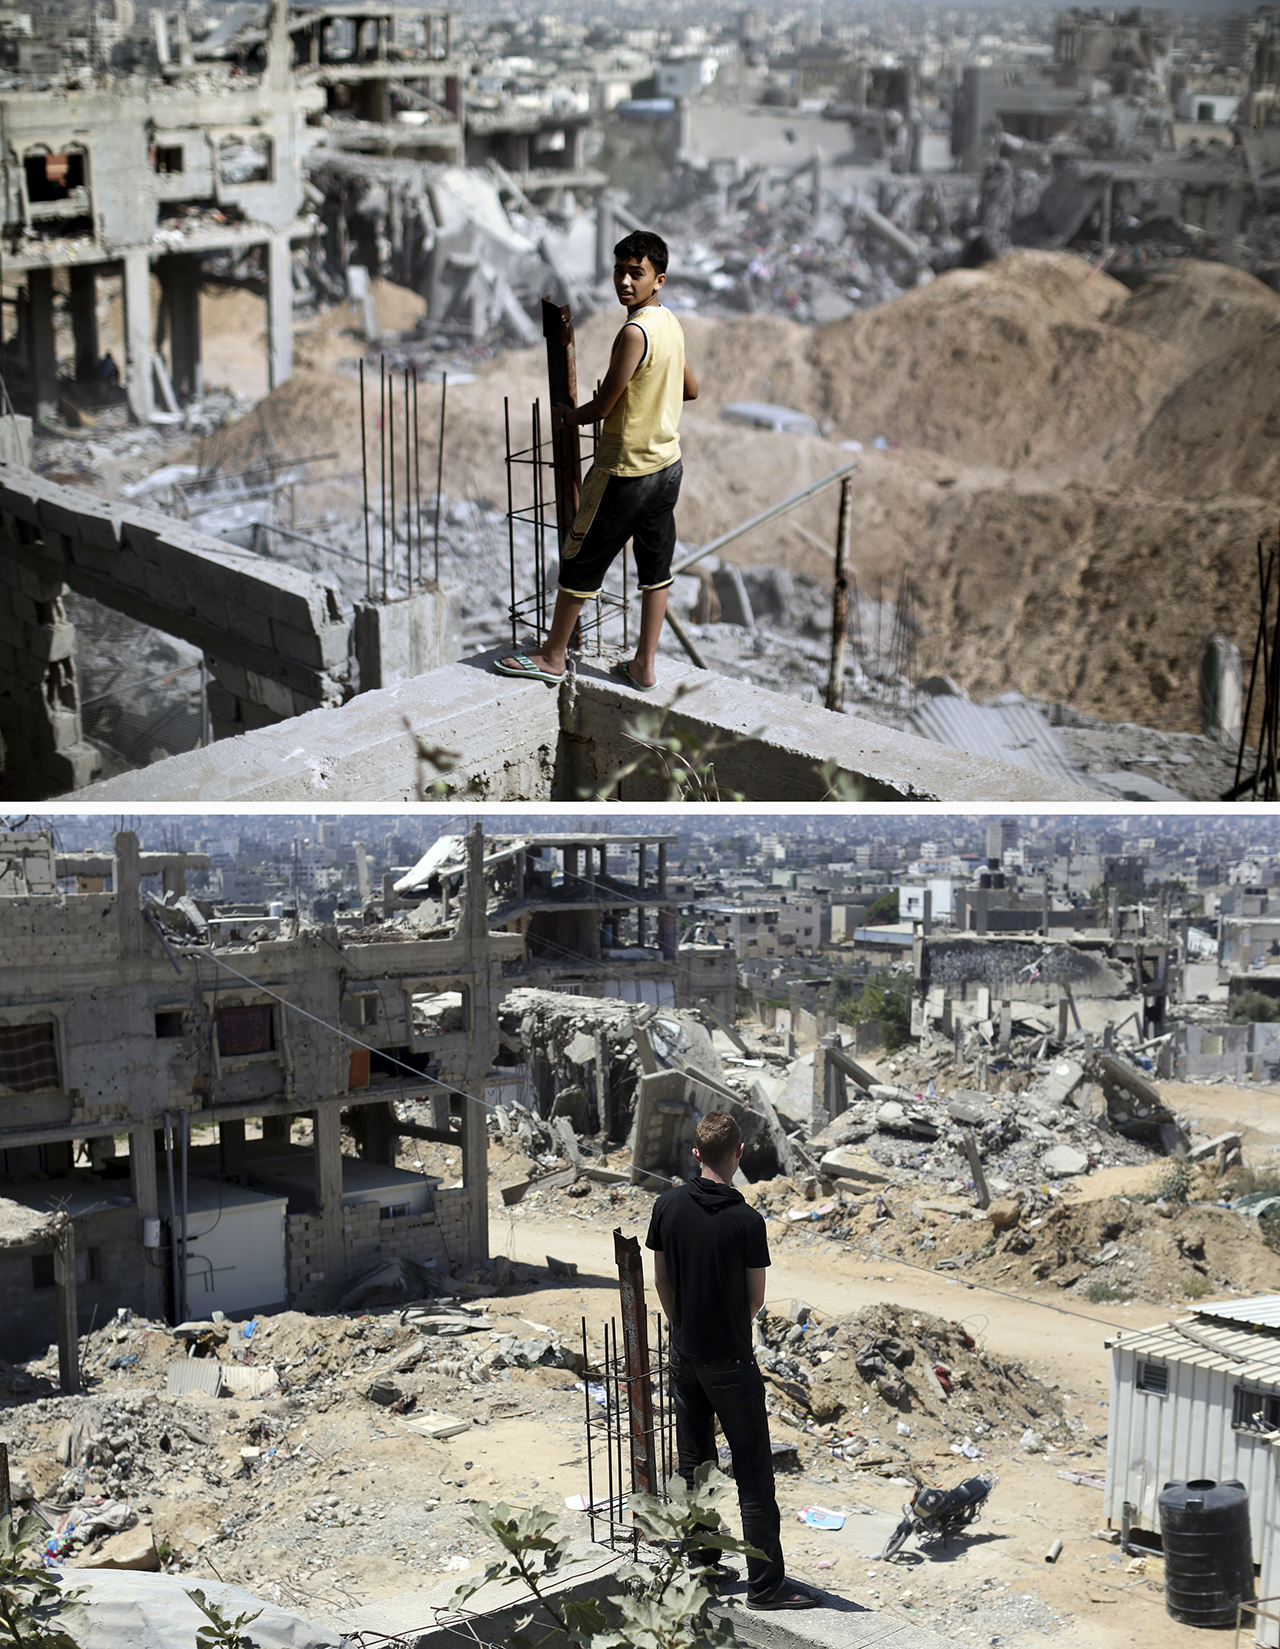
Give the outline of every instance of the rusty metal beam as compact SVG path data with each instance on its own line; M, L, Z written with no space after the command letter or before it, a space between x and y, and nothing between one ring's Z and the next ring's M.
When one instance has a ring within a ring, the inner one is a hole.
M546 297L542 302L543 332L547 348L550 405L577 405L576 350L572 313L569 305L559 306ZM563 543L576 516L581 486L581 445L578 425L557 428L552 422L552 448L558 545Z
M655 1435L652 1381L646 1319L642 1263L638 1238L624 1237L620 1228L614 1228L615 1258L619 1271L626 1382L630 1423L630 1447L633 1487L637 1493L658 1494L661 1489Z

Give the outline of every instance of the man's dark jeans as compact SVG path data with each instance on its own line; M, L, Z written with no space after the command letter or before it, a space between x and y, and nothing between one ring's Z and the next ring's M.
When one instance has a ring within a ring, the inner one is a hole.
M745 1540L766 1555L747 1559L748 1595L752 1602L769 1598L785 1580L785 1574L763 1379L753 1359L715 1362L676 1357L673 1379L679 1474L689 1484L698 1466L706 1461L718 1465L714 1423L718 1418L731 1454ZM714 1563L720 1555L714 1548L695 1555L695 1561Z

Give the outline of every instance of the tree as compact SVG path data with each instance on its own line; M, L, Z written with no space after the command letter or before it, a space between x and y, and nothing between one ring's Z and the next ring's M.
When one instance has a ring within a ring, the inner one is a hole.
M1271 1023L1280 1018L1280 1010L1275 999L1258 990L1247 989L1232 997L1229 1004L1228 1015L1230 1024L1243 1025L1254 1023Z
M866 912L868 925L896 924L899 920L899 891L895 888L887 891L876 898Z

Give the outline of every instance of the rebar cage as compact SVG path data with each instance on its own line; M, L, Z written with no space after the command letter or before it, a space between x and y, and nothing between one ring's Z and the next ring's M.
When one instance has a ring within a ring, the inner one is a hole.
M649 1476L654 1492L666 1500L666 1486L677 1467L674 1414L670 1393L671 1361L670 1336L660 1315L654 1314L654 1345L645 1357L637 1359L614 1318L604 1326L604 1358L595 1366L602 1378L593 1381L585 1316L582 1320L587 1491L585 1508L592 1542L637 1556L641 1545L640 1530L625 1517L629 1495L640 1492L644 1476ZM601 1442L604 1462L597 1460Z
M541 399L531 404L531 438L529 446L514 448L509 398L504 398L505 451L510 584L508 609L513 647L519 647L519 626L523 622L542 642L549 628L559 559L554 478L555 464L549 423L545 430ZM625 552L611 568L610 581L615 587L604 589L584 606L579 622L578 651L587 651L587 636L594 636L594 654L599 657L603 653L605 625L615 618L621 618L623 649L629 648L630 609L628 561ZM534 539L533 589L519 594L520 578L517 571L516 523L532 526ZM528 502L516 503L517 473L527 471ZM589 435L590 452L595 453L600 425L582 426L582 437Z

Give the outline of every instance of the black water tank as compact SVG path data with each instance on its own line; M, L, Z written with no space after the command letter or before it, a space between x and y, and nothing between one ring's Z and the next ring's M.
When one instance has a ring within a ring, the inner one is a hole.
M1226 1627L1236 1625L1236 1604L1255 1597L1255 1588L1247 1491L1240 1480L1167 1482L1157 1501L1165 1559L1167 1612L1174 1620L1197 1627Z

